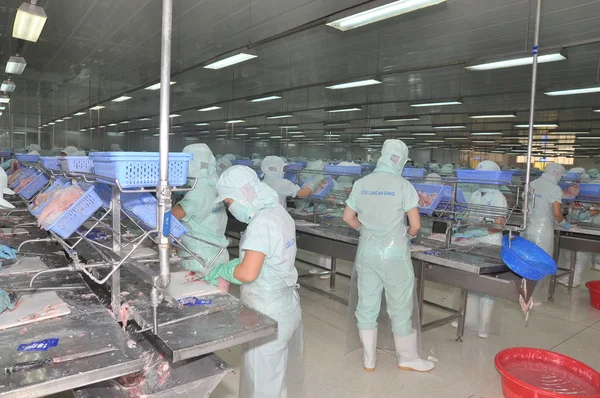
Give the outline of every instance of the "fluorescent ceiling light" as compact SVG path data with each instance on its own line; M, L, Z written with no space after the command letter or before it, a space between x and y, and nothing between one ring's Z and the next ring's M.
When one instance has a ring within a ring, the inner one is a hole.
M183 127L180 125L175 125L170 128L174 129L177 129Z
M374 138L364 137L356 137L358 138L354 138L354 140L366 140L364 141L368 140L372 140Z
M297 128L300 126L296 125L281 125L277 127L281 128L279 129L284 129Z
M55 122L49 122L48 125L55 125Z
M446 137L445 140L467 140L470 138L466 137Z
M412 135L417 136L434 136L437 134L433 133L429 132L430 133L425 132L421 133L416 132L418 133L412 133Z
M233 55L229 55L224 57L219 57L213 61L204 66L204 68L216 70L231 66L257 57L257 56L251 53L247 50L243 51Z
M3 105L0 105L0 110L4 110L7 108Z
M349 121L338 121L336 122L327 122L323 123L323 126L328 127L340 127L347 126L351 124Z
M504 133L500 132L471 132L471 135L475 136L479 136L496 135L501 135Z
M240 133L236 134L236 136L248 136L248 134L246 133Z
M155 91L160 89L161 85L161 84L159 81L158 83L145 87L146 91L147 90ZM178 82L172 81L170 81L170 85L173 85L177 83Z
M7 95L0 95L0 103L10 103L10 97Z
M81 132L87 131L87 129L85 128L81 128L80 131Z
M382 134L378 133L367 133L362 135L364 137L382 137Z
M327 138L332 137L340 137L340 134L325 134L326 139Z
M119 124L130 124L131 122L126 120L124 121L119 122Z
M80 111L82 112L78 112L73 115L75 116L81 116L86 114L86 112Z
M302 134L300 135L296 135L292 138L299 139L297 138L302 138L306 137L306 136Z
M208 122L198 122L200 123L195 123L196 126L207 126L211 124Z
M517 116L516 113L489 113L487 114L468 115L468 118L475 119L479 119L498 118L513 118Z
M327 23L327 25L342 31L350 30L373 23L428 7L446 2L448 0L398 0L389 3L341 18L334 16L332 21Z
M600 113L600 109L594 109L593 112Z
M491 140L473 140L469 142L475 143L488 144L495 144L495 141Z
M415 121L419 121L420 119L420 117L414 116L398 116L394 117L385 117L383 120L386 122L398 122Z
M425 140L426 143L444 143L444 140Z
M219 106L211 106L207 107L198 109L198 111L203 112L211 111L221 109L223 108Z
M533 128L548 128L546 129L558 128L558 124L552 123L541 123L539 124L535 124L534 123ZM515 127L513 128L523 128L527 129L529 128L529 124L517 124L513 126Z
M304 132L302 131L288 131L287 134L304 134Z
M484 59L475 62L471 65L466 67L466 69L474 71L480 71L505 68L528 65L532 65L533 61L533 58L530 52L525 53L509 54L500 57L496 57ZM542 54L538 55L538 63L544 63L560 61L567 59L567 55L565 49L551 49L553 50L542 51Z
M580 140L600 140L600 137L576 137Z
M149 117L141 117L143 118L139 118L138 121L148 121L153 120Z
M117 123L111 123L107 125L110 127L117 126Z
M257 97L247 99L247 102L264 102L279 99L280 99L283 97L279 94L272 94L268 95Z
M459 125L438 125L432 127L435 129L462 129L466 128L466 125L462 125L458 124Z
M372 85L381 84L382 82L376 79L366 79L364 80L355 81L343 83L328 86L325 88L335 90L339 89L343 89L359 87Z
M357 106L346 106L344 107L339 107L325 108L325 112L332 113L348 112L353 111L358 111L362 110L362 108Z
M8 61L5 69L5 73L15 75L21 75L23 72L27 64L24 58L19 56L11 56Z
M245 130L258 130L261 128L254 126L250 126L248 127L244 127Z
M149 129L147 128L143 128L139 131L149 131Z
M291 113L281 113L277 114L268 114L266 115L266 119L279 119L293 117L293 114Z
M243 123L246 121L242 119L234 119L232 120L227 121L224 123L230 124L234 124Z
M56 122L59 123L65 121L62 119L56 119L55 123Z
M91 107L90 110L97 110L95 111L105 108L105 106L99 105L93 107Z
M373 127L372 126L371 131L375 132L382 131L397 131L397 128L395 127Z
M549 132L548 135L583 135L590 134L590 131L552 131L554 132Z
M179 117L182 115L178 114L171 114L170 113L169 118L174 118Z
M271 133L267 132L258 132L260 133L256 133L256 135L268 135Z
M409 105L412 107L429 107L440 106L457 105L461 105L463 104L462 100L451 100L447 101L437 101L427 102L413 103Z
M159 135L161 134L157 133L152 135L155 137L161 136ZM170 136L174 135L174 133L169 133L169 137Z
M597 85L593 85L580 88L561 90L550 91L544 92L545 95L552 96L574 95L579 94L583 94L596 93L600 92L600 84L595 84Z
M69 116L68 116L62 118L65 120L69 120L73 118Z
M278 139L282 138L282 136L271 136L270 138Z
M123 95L125 96L121 96L112 100L112 102L117 102L117 103L126 101L130 99L132 99L132 97Z
M24 1L17 10L13 26L12 36L17 39L20 39L32 42L37 42L47 20L47 16L43 7L32 4Z
M14 92L15 88L16 90L16 85L10 78L6 80L2 82L2 83L0 86L0 91L10 93Z

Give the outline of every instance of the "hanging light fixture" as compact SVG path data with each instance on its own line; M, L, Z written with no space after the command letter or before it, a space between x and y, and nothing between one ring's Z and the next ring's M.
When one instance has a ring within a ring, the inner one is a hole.
M13 93L16 88L16 84L9 78L2 82L2 83L0 86L0 91L7 93Z
M17 55L13 56L11 56L8 61L5 69L5 73L14 75L18 75L22 74L27 64L24 58Z
M47 20L47 16L43 7L36 5L37 0L31 0L31 3L23 2L17 10L14 22L12 36L17 39L20 39L32 42L37 42Z

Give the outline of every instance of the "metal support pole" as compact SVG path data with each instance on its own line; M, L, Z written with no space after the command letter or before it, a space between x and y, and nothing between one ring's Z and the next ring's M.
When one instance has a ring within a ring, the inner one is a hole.
M331 265L330 284L330 291L335 291L336 278L337 268L337 260L334 256L331 259Z
M121 203L120 190L118 186L114 185L112 188L112 212L113 246L113 252L117 254L121 252L121 225L120 221L121 209ZM116 270L111 277L111 306L114 314L119 318L121 305L120 288L120 270Z
M535 25L533 50L532 51L533 58L532 71L531 93L530 104L530 110L528 134L527 162L524 191L525 195L523 213L523 230L527 227L529 212L530 176L531 171L532 145L535 116L535 102L537 82L538 53L541 12L541 0L537 0L536 20Z
M172 12L173 0L163 0L162 19L161 64L160 103L159 159L159 182L157 186L157 198L158 206L157 210L158 240L158 246L160 266L160 276L157 287L162 288L166 288L170 282L169 256L170 246L168 236L163 236L165 215L170 218L171 206L171 192L168 183L169 126L170 100L171 58L172 22Z

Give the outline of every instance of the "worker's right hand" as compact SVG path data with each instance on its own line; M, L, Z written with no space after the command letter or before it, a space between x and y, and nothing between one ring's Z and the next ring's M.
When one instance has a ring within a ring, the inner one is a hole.
M14 306L11 302L10 298L7 292L1 289L0 290L0 313L4 312L7 309L12 309L15 307Z
M563 219L564 220L560 223L558 225L567 230L570 230L572 227L572 225L565 220Z
M14 249L4 245L0 245L0 259L6 259L4 260L12 259L16 258L16 253L18 252Z
M219 264L215 264L207 275L202 279L213 286L218 286L218 277L235 284L242 284L233 275L235 269L240 263L239 257L226 263Z

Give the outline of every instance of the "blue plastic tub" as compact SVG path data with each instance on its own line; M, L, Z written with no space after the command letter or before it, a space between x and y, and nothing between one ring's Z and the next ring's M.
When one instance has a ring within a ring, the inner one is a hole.
M75 173L93 173L93 161L87 156L67 156L65 157L61 157L60 160L61 169L66 172Z
M30 177L35 173L34 169L25 168L21 168L18 170L23 170L21 174L10 184L10 188L14 190L17 186L18 187L23 180Z
M441 200L436 210L444 211L442 210L451 211L452 209L450 203L452 199L452 186L444 186ZM461 189L457 188L456 196L455 201L455 212L462 212L466 210L466 204L468 203ZM465 205L459 205L463 203Z
M325 174L352 175L360 175L362 170L360 165L352 166L329 165L324 165L324 172Z
M334 185L332 177L325 177L319 184L309 197L323 200L329 193ZM307 182L312 180L316 176L313 176L307 180Z
M570 203L574 201L576 197L577 197L582 194L580 192L579 195L572 197L567 197L566 194L567 189L573 185L580 185L579 183L575 182L560 182L558 183L559 187L563 190L563 202L565 202Z
M157 201L155 197L149 193L128 193L122 192L121 199L122 209L131 217L142 224L142 226L149 230L153 230L157 229ZM178 238L187 232L187 229L173 216L171 216L170 233L173 237Z
M43 188L44 188L49 181L48 177L43 173L39 173L37 176L18 192L18 195L26 200L30 200L34 196Z
M480 183L492 185L510 185L512 178L512 171L501 171L479 170L465 170L459 169L456 170L457 178L459 182L475 183Z
M84 188L86 193L70 207L49 226L46 229L55 233L64 239L68 238L100 208L102 203L100 199L94 190L94 186L87 184L80 184L83 190Z
M95 153L90 153L90 157L93 161L94 169L96 175L118 180L122 187L126 188L139 187L153 187L157 185L159 180L159 152L97 152ZM172 186L180 186L185 185L187 181L188 167L189 162L193 159L193 155L189 153L169 153L169 184ZM105 180L99 179L103 182L110 184L115 184L110 180Z
M248 159L239 159L237 160L233 160L231 161L232 165L240 165L249 167L253 167L253 161Z
M543 249L531 242L521 237L515 237L510 243L509 249L509 235L505 235L502 239L501 257L504 263L515 273L523 278L538 281L549 275L554 275L557 271L557 266L554 260Z
M57 191L65 187L70 184L70 181L66 179L61 177L56 180L56 181L43 191L43 193L52 193ZM30 205L28 208L31 214L37 217L45 207L50 201L50 197L48 200L36 207Z
M561 178L561 180L566 181L579 181L581 178L583 173L578 173L566 172Z
M419 194L426 194L430 195L434 194L436 195L428 206L419 205L419 213L431 215L436 210L440 203L444 195L443 192L445 187L443 185L423 184L413 184L414 188L416 189ZM418 201L421 202L421 200Z
M405 167L402 172L402 176L406 179L423 179L425 173L425 169L421 168L407 168Z
M41 156L40 159L41 160L42 164L46 169L57 170L61 170L61 164L60 159L59 157Z
M600 199L600 184L583 183L581 184L580 185L580 190L578 198L591 198Z
M38 162L40 156L39 155L21 154L15 154L15 158L19 161L26 162L30 162L34 163Z

